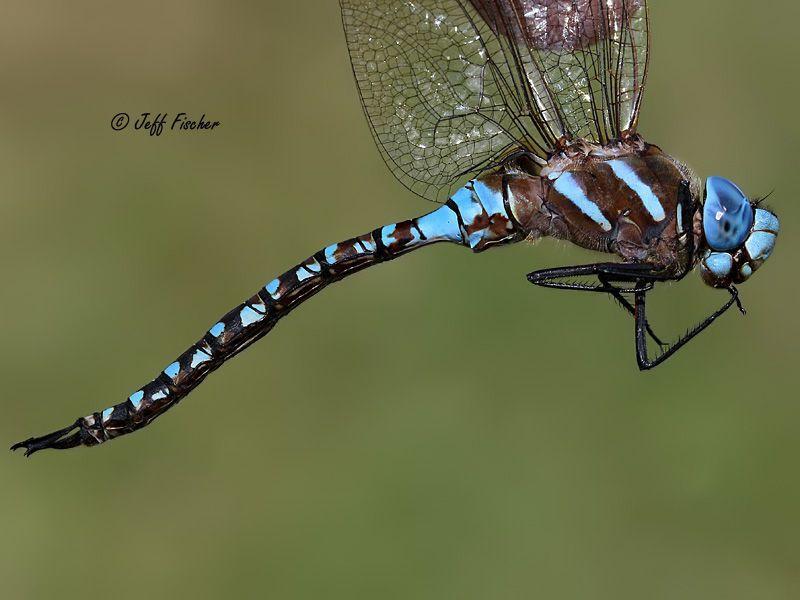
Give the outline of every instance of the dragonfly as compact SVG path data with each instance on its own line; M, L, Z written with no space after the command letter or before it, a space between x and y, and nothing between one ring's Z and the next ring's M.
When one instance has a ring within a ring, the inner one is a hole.
M779 230L778 216L724 177L712 176L702 181L691 168L642 137L636 130L648 73L650 20L646 0L339 0L354 78L373 138L388 168L410 191L437 204L435 210L416 218L390 224L323 248L270 282L214 323L197 342L123 402L80 418L66 428L13 445L29 455L40 450L93 446L143 428L193 391L209 374L268 333L283 317L327 286L360 271L436 243L450 242L477 252L549 236L610 255L605 262L538 270L526 276L535 286L608 295L633 317L637 363L643 371L665 362L734 305L744 312L736 285L746 282L773 252ZM681 280L696 268L705 284L727 294L723 305L672 343L663 342L646 318L646 299L659 283Z

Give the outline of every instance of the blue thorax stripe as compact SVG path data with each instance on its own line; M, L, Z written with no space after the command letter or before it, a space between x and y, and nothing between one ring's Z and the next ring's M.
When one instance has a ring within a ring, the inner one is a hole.
M639 197L642 203L654 221L658 222L665 219L665 213L662 204L649 186L641 180L632 167L624 160L620 159L612 160L607 163L618 178Z
M611 224L603 214L597 204L588 197L575 176L569 172L564 172L558 176L554 184L554 189L560 194L570 201L585 215L600 226L605 231L610 231L612 228Z

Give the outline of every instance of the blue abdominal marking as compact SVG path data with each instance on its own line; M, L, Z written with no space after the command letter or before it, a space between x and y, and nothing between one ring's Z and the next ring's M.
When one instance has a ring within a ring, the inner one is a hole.
M218 337L224 332L225 328L225 324L221 322L217 322L208 332L214 337Z
M623 160L612 160L607 163L611 168L615 175L627 185L631 190L635 192L642 202L645 208L654 220L658 222L665 219L665 215L663 207L658 198L653 192L650 187L641 180L631 166Z
M265 285L265 289L272 298L277 300L280 297L276 295L280 285L280 280L276 278Z
M444 206L435 211L417 219L417 225L424 234L429 242L436 241L448 241L460 243L462 241L462 237L455 212L448 206Z
M324 249L324 257L326 261L329 265L336 264L335 253L338 248L339 244L332 244Z
M366 253L373 253L377 250L376 249L375 243L371 240L366 240L360 239L359 241L364 248Z
M397 240L393 237L397 228L396 224L390 224L381 228L381 241L385 247L389 247ZM421 239L417 230L412 231L413 238L409 245L417 244Z
M396 224L385 225L381 230L381 240L384 246L389 246L391 243L391 237L396 229Z
M300 266L296 272L296 276L299 283L305 280L313 277L315 275L308 268L304 266Z
M476 194L488 214L491 215L497 214L502 215L506 215L502 192L498 190L494 190L479 180L473 180L473 186Z
M129 400L135 409L138 410L140 406L144 396L144 391L140 390L129 396Z
M113 406L102 411L102 420L103 422L108 421L112 414L114 410Z
M474 223L477 218L483 214L484 210L476 194L474 189L466 186L458 190L451 198L459 210L463 222L466 226ZM483 237L483 232L479 230L466 235L467 241L470 248L476 248Z
M199 349L194 353L191 363L190 365L192 369L203 363L211 360L211 356Z
M587 197L576 178L570 172L565 172L558 177L555 181L554 187L557 192L571 201L580 211L599 225L605 231L609 231L613 228L610 223L603 214L595 203Z
M244 327L248 326L264 319L265 315L259 313L248 306L245 306L240 312L240 319Z
M180 366L179 362L173 362L168 366L164 369L164 373L169 377L174 380L180 371Z

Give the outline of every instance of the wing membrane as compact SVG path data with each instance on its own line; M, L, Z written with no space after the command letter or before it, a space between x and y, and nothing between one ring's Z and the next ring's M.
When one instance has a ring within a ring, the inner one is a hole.
M340 0L344 26L354 73L364 109L382 156L396 177L411 190L431 200L444 200L463 178L483 170L516 149L525 149L544 161L562 140L581 138L603 143L635 128L646 73L648 41L646 0Z

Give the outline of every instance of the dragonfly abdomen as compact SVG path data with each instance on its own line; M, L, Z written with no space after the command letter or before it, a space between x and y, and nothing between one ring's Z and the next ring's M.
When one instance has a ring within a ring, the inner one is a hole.
M330 284L367 267L391 260L429 244L446 241L466 246L477 252L497 244L514 241L523 235L507 208L502 181L498 176L471 181L438 210L417 218L387 225L360 236L327 246L268 283L249 299L216 321L200 339L166 367L149 383L137 390L121 403L79 419L73 427L39 438L32 438L18 445L32 452L45 448L67 448L79 445L92 446L144 427L188 395L214 370L269 332L279 320L303 302Z

